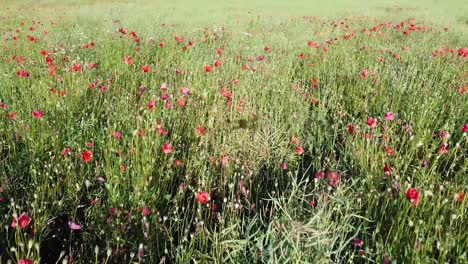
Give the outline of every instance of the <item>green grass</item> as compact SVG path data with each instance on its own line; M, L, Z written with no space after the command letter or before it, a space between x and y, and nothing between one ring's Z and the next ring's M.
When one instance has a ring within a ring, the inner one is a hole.
M40 263L93 263L387 263L446 263L468 262L467 201L459 197L468 191L468 136L462 129L468 121L467 60L457 52L468 43L467 25L468 6L461 1L327 1L196 1L66 1L1 1L0 5L0 105L0 166L0 263L14 263L27 259ZM32 220L23 228L10 227L14 218L25 212ZM405 194L411 186L419 191L419 203L414 206ZM206 204L197 200L197 192L207 192L211 198ZM55 69L54 77L40 51L45 50ZM165 154L161 148L170 143L175 151ZM70 230L69 221L81 225L82 230ZM384 120L385 112L394 112L395 120ZM371 116L378 122L372 129L366 123ZM83 159L84 150L92 151L90 162ZM412 22L416 27L406 35L402 33ZM84 70L73 71L73 63L79 63ZM42 118L33 117L32 110L43 113ZM126 55L134 62L130 66L123 61ZM129 32L135 32L140 40L137 44ZM190 89L188 96L181 93L183 86ZM166 92L159 88L164 82L169 88ZM17 76L23 69L30 77ZM389 176L384 173L385 164L390 168ZM176 43L175 36L183 37L182 43ZM150 72L142 72L143 65L149 66ZM204 65L211 65L212 71L207 73ZM220 68L213 65L215 60L222 62ZM448 153L440 152L445 142ZM320 47L308 47L309 40ZM330 184L336 175L340 182ZM147 107L155 99L154 109ZM69 147L71 154L61 155ZM38 40L29 42L28 35ZM96 45L83 48L92 41Z

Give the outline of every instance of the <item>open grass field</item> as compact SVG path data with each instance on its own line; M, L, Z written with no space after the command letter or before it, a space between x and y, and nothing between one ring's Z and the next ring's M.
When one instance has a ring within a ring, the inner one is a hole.
M0 0L0 263L442 263L468 263L468 152L468 2L460 0L370 1L294 1L272 0L180 1Z

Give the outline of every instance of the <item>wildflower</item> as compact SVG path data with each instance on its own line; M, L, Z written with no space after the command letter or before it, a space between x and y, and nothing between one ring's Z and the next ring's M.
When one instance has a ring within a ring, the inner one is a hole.
M367 78L368 76L368 71L366 69L362 69L361 74L361 75L363 78Z
M82 225L80 225L72 221L69 221L68 224L70 229L75 231L82 230Z
M128 65L132 65L133 63L133 62L130 57L126 56L123 58L123 59L126 64Z
M376 122L374 118L373 117L369 117L367 120L367 125L371 128L377 127L376 126Z
M385 152L389 155L393 155L394 154L394 150L387 146L384 146L384 148Z
M318 179L319 180L323 178L324 174L325 173L321 170L314 174L315 179Z
M210 199L210 195L206 192L197 192L196 195L196 199L202 204L203 204L207 203Z
M333 186L335 186L339 184L340 180L341 177L339 173L335 172L327 172L326 176L327 176L328 179L329 177L329 184Z
M353 244L357 247L362 247L363 243L360 239L356 238L353 239Z
M148 110L152 110L154 107L156 103L156 102L157 101L153 100L149 102L148 105Z
M61 151L61 155L63 156L72 154L71 153L71 150L69 147L64 149Z
M143 65L141 68L141 70L145 73L149 73L150 71L150 67L146 65Z
M17 76L20 77L26 78L30 76L29 73L23 70L19 70L17 73Z
M466 123L462 126L461 131L463 131L461 132L468 133L468 123Z
M406 198L415 206L417 206L419 202L419 194L417 190L418 189L413 188L409 188L406 193Z
M296 154L298 155L302 155L303 154L303 150L302 146L297 146L295 149Z
M392 112L386 112L384 115L384 120L389 121L394 120L394 113Z
M468 57L468 48L459 48L458 51L458 55L461 57Z
M88 162L91 161L92 157L93 157L93 153L92 152L88 150L84 150L81 155L82 159L84 162Z
M162 149L163 153L168 154L172 153L174 150L172 146L170 145L172 144L167 143L163 145Z
M385 164L383 171L384 171L384 175L386 176L390 176L390 168L388 164Z
M21 258L18 263L19 264L32 264L34 263L33 260L22 258Z
M287 165L286 162L282 161L280 165L280 167L282 170L286 170L287 169Z
M187 87L182 87L184 88L181 88L180 92L184 95L186 96L189 95L190 91L191 90Z
M35 118L39 118L39 119L43 117L43 113L40 111L34 110L33 112L32 110L32 114Z
M11 226L12 228L16 228L18 227L20 229L24 228L28 226L32 220L26 213L22 213L18 218L14 217L12 221Z

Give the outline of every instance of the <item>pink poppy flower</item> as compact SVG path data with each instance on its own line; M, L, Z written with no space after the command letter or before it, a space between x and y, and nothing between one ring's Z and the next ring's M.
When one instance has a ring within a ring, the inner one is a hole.
M387 112L385 113L384 114L384 120L389 121L394 120L394 113L392 112Z
M22 258L21 258L18 263L19 264L32 264L34 263L33 260Z
M186 96L190 93L190 89L188 87L185 87L181 88L180 92L184 95Z
M156 100L153 100L149 102L148 105L148 110L152 110L156 104Z
M72 221L69 221L68 224L70 229L75 231L82 230L82 225L80 225Z
M282 170L286 170L287 169L287 165L286 162L282 161L284 162L281 162L280 167Z

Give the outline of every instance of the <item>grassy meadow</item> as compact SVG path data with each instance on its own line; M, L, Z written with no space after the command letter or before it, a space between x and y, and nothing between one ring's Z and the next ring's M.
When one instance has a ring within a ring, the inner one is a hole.
M435 263L468 263L468 135L468 4L460 0L298 1L270 0L182 1L0 0L0 263Z

